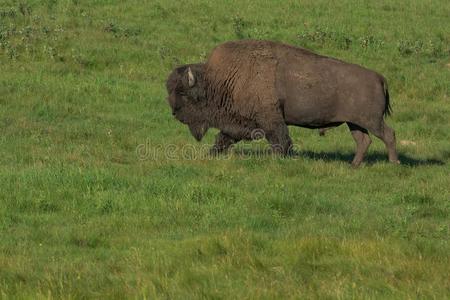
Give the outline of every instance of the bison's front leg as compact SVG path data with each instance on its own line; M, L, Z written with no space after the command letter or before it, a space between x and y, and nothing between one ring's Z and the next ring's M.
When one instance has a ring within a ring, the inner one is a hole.
M272 147L273 152L278 154L287 155L291 155L293 148L287 125L284 123L279 123L265 130L266 132L266 137Z
M221 153L226 152L233 144L237 142L237 141L221 131L216 136L215 143L210 150L210 154L213 155L217 155Z

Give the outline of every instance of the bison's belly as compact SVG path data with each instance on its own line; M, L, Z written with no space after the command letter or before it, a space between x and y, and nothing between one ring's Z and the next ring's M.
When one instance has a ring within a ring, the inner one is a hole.
M337 96L332 94L319 95L316 93L306 93L305 92L295 95L288 95L285 100L283 108L284 108L284 114L285 120L288 125L294 125L313 128L326 126L330 124L330 123L343 122L343 116L339 112L339 100Z

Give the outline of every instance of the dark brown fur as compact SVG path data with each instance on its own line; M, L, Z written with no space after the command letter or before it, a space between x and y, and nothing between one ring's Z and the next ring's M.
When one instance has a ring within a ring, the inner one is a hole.
M352 163L356 166L360 164L371 141L368 131L384 141L388 150L390 161L398 163L394 132L384 121L384 116L390 112L389 95L384 77L377 73L359 66L316 54L304 49L274 42L246 40L221 44L213 50L205 64L186 65L173 70L167 81L168 99L173 114L180 121L188 125L193 136L200 141L209 127L221 129L212 151L217 152L225 151L235 142L256 138L251 134L257 130L263 131L267 139L276 151L285 154L289 153L292 145L287 125L292 125L310 128L328 128L337 126L343 123L347 124L357 144L356 154Z

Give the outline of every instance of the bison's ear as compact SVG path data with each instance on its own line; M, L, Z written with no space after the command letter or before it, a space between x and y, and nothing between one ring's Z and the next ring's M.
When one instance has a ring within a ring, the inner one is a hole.
M195 84L196 81L193 73L190 67L189 66L187 74L188 80L188 84L191 89Z

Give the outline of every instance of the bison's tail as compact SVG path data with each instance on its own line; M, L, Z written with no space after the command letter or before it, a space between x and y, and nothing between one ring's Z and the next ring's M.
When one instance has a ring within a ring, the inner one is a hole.
M390 102L389 92L388 89L388 85L385 79L383 77L382 83L383 83L385 98L385 104L384 115L385 117L390 115L392 114L392 110Z

